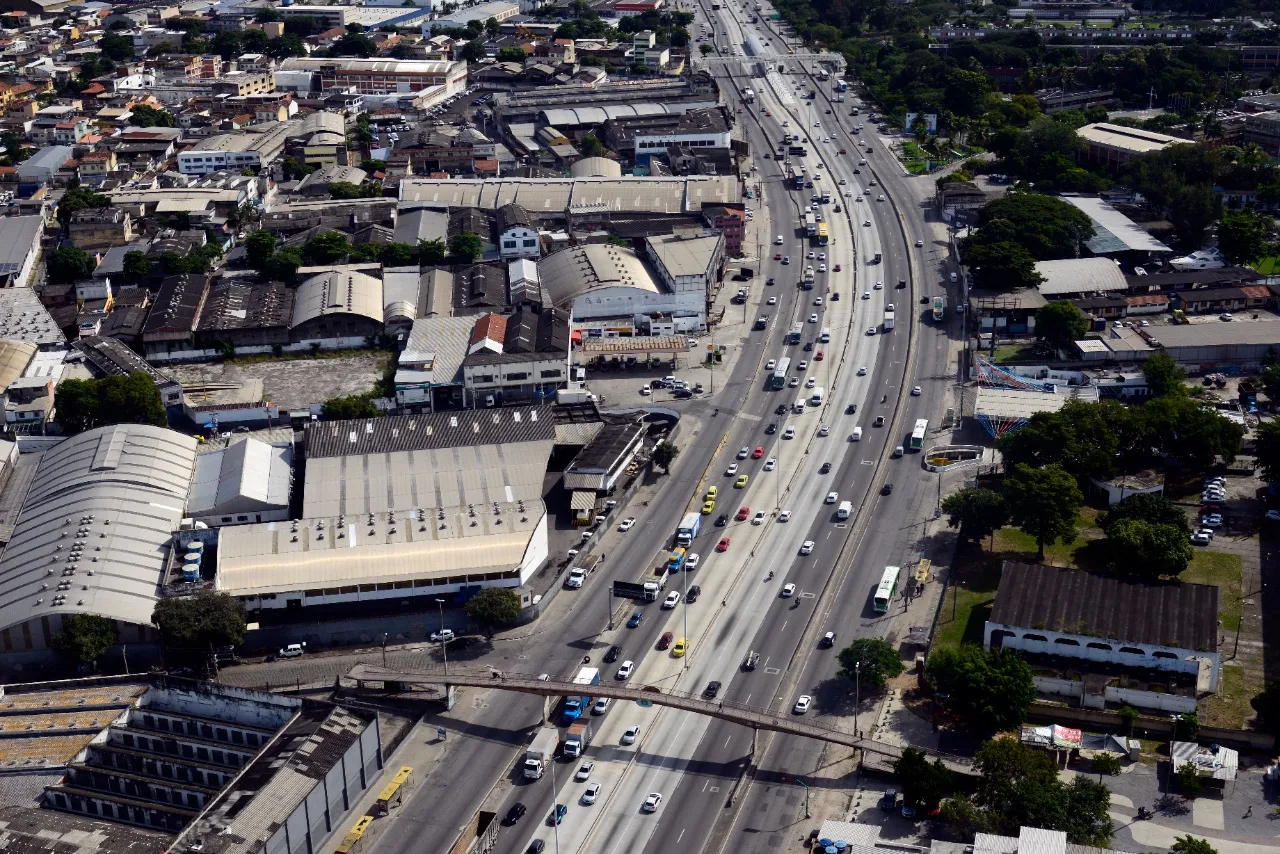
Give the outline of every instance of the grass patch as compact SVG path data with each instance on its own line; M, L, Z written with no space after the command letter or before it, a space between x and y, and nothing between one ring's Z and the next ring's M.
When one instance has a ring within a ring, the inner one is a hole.
M980 556L970 563L958 563L946 600L943 604L933 642L934 646L957 647L965 643L982 644L985 624L991 613L1001 574L999 561L987 561L984 556Z
M1252 266L1256 271L1265 276L1280 275L1280 256L1269 256L1260 260Z
M1224 631L1233 632L1239 628L1242 611L1242 561L1237 555L1198 549L1189 567L1177 577L1184 583L1199 583L1220 587L1220 618Z
M1039 359L1043 362L1044 356L1037 354L1035 345L998 345L995 349L993 361L998 364L1009 363Z
M1087 551L1101 536L1101 531L1095 526L1100 510L1086 506L1081 509L1077 529L1077 536L1070 542L1057 542L1046 545L1044 563L1063 567L1091 568L1093 561ZM1035 563L1038 549L1034 538L1018 529L1005 527L995 533L995 551L1007 559L1014 559Z
M1254 713L1249 701L1264 688L1261 680L1251 676L1250 668L1229 663L1222 668L1222 679L1220 692L1209 697L1204 701L1202 724L1210 726L1237 729L1243 729L1247 721Z

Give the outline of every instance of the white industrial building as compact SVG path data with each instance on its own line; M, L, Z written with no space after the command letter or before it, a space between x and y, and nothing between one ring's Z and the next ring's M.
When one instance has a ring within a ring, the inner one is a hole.
M197 459L194 478L187 504L187 517L212 527L286 520L289 516L292 448L288 445L276 446L247 437L224 448L202 454Z
M240 598L251 611L426 596L466 596L486 586L521 587L548 557L548 517L542 498L543 478L555 439L555 422L551 407L506 407L497 409L314 423L306 428L307 476L301 520L231 527L220 532L216 589Z
M126 424L95 428L62 441L44 454L24 502L13 534L0 561L0 647L6 654L47 651L66 614L95 614L115 621L122 643L150 641L151 616L172 546L172 535L182 520L196 461L196 440L189 435L150 425Z

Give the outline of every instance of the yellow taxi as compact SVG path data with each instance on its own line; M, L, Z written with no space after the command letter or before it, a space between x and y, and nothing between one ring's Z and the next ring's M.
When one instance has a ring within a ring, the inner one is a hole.
M701 515L709 515L714 512L716 504L715 500L708 500L704 502L701 511Z
M749 475L743 474L738 476L735 482L735 488L741 489L746 487L749 481Z
M672 648L671 653L673 657L683 657L686 653L688 646L687 638L681 637L676 642Z

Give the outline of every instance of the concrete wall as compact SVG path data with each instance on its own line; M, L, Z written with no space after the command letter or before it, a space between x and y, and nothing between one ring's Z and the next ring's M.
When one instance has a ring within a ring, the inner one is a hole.
M1082 682L1052 677L1034 676L1036 690L1043 695L1051 695L1078 701L1084 708L1103 710L1106 703L1128 704L1140 709L1165 713L1195 713L1197 706L1197 698L1171 694L1107 686L1103 695L1085 695Z

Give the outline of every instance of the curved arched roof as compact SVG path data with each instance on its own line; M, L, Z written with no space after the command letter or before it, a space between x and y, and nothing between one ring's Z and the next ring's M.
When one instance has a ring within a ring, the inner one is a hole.
M383 284L381 280L352 270L334 269L308 278L298 287L295 298L292 326L296 327L310 320L329 314L355 314L382 323L384 318L383 293Z
M652 277L634 251L609 244L588 244L570 248L546 257L539 262L538 271L543 288L548 292L555 308L567 308L574 299L591 291L614 287L628 287L657 294L658 288Z
M617 178L622 176L621 166L618 162L605 157L588 157L573 163L570 167L570 175L576 178L597 177Z

